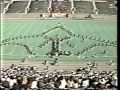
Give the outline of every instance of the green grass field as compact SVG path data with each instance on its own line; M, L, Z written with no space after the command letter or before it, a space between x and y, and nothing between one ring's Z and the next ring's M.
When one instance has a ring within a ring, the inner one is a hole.
M1 42L1 52L2 50L1 56L2 58L0 59L12 59L12 60L16 59L20 59L24 57L27 57L31 54L27 52L27 50L22 45L27 45L31 51L35 53L35 58L33 54L30 55L34 57L32 58L35 60L52 60L55 58L50 58L46 53L51 51L52 44L51 41L50 41L40 48L39 46L48 40L49 39L44 37L55 38L56 36L57 35L62 38L66 37L64 36L70 37L70 39L63 40L60 45L61 52L62 51L68 51L72 52L72 55L70 56L66 56L62 55L58 57L58 60L84 60L82 59L91 60L112 60L110 59L116 60L117 58L117 43L116 45L117 37L117 29L116 22L111 21L95 20L6 20L2 22L2 26L1 35L2 35ZM76 56L77 53L82 51L87 48L92 44L96 44L98 45L85 52L81 54L77 55ZM69 44L74 45L74 47L71 47L67 44L66 44L69 40ZM104 44L103 46L99 46L98 43L102 43ZM67 30L73 33L71 34L70 34L64 30ZM106 51L105 54L103 54L101 53L105 50ZM43 34L43 33L47 31L49 31L47 33ZM109 47L110 43L114 43L111 46L110 45ZM81 36L77 37L78 33ZM53 28L57 26L58 26L58 28ZM86 58L81 58L83 57L88 57ZM61 29L60 27L61 25L62 27ZM92 38L94 39L90 39L90 37ZM75 35L75 36L73 35L74 33ZM107 47L106 45L107 42ZM17 45L18 44L19 44L21 45ZM84 41L83 39L84 37ZM100 41L99 39L100 37Z

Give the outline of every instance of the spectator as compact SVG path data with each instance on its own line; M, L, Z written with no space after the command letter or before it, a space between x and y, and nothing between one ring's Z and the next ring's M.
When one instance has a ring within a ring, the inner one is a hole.
M31 89L37 90L38 86L37 88L37 81L35 80L33 80L31 85Z
M67 83L64 77L62 76L60 77L61 81L60 79L61 84L59 88L61 89L65 89L67 85Z
M84 78L82 81L82 84L83 90L86 90L88 88L89 84L89 79L88 78Z

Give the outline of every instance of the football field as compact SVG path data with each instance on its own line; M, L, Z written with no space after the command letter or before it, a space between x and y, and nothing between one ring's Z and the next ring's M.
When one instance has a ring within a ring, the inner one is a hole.
M60 19L62 20L4 20L2 21L1 40L1 59L17 60L18 59L27 58L31 56L33 60L54 60L54 58L58 58L58 60L112 60L110 59L115 60L117 59L117 29L116 22L107 20L66 20ZM51 52L52 48L52 43L51 39L57 39L55 38L59 37L63 39L60 43L60 51L70 51L72 54L68 56L64 55L55 56L52 58L46 53Z

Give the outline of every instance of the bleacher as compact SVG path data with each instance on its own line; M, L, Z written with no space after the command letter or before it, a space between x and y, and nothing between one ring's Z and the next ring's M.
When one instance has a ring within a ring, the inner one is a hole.
M106 2L95 2L96 6L98 10L98 14L103 14L116 15L117 11L115 8L108 8L110 7L108 3Z
M69 1L53 1L52 4L52 12L57 13L58 12L63 13L67 13L71 12L70 8L71 10L71 2Z
M48 12L49 2L50 1L32 1L30 5L30 9L29 13L47 13Z
M7 13L24 13L25 11L25 9L28 3L28 1L14 1L12 5L11 3L8 9Z
M74 1L73 4L74 2L74 6L76 10L75 13L83 13L94 14L94 13L93 9L94 11L93 3L89 1Z
M52 1L51 5L50 4L50 2L48 1L31 1L30 6L29 5L30 10L28 10L28 13L48 13L48 8L50 8L49 6L52 6L51 7L51 9L50 12L53 13L71 13L72 3L72 2L68 1L69 0L66 0L62 1ZM106 0L106 3L104 0L102 1L95 1L96 8L98 9L98 14L103 14L116 15L117 13L117 9L115 8L118 8L114 5L113 6L113 7L109 5L116 4L115 3L115 0ZM74 12L77 14L83 13L90 14L95 14L94 8L95 10L95 8L92 1L73 1L73 6L74 6L75 10ZM12 1L14 2L9 5L11 6L8 6L8 11L4 12L7 13L5 12L10 13L25 13L25 10L28 4L28 1ZM11 2L8 0L9 1L5 1L0 4L1 11L0 12L0 13L4 11L2 10L8 5L6 4Z

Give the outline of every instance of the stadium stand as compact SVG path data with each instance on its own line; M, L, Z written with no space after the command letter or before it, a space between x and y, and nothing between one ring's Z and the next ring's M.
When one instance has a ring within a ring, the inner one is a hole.
M30 3L29 7L27 7L28 3L28 1L13 1L13 3L8 6L8 10L3 13L5 14L6 12L9 13L59 13L57 12L66 13L73 13L73 12L77 14L81 13L92 14L103 14L116 15L117 13L117 6L116 8L117 2L113 0L114 1L110 1L110 0L105 2L104 0L102 1L93 1L95 2L95 5L93 5L94 3L91 1L73 1L73 5L69 0L66 0L62 1L50 1L52 2L48 1L30 1ZM1 7L4 7L0 10L3 12L3 10L6 6L7 3L10 3L10 1L3 1L5 2L1 3ZM94 9L97 9L97 12L95 12L96 10ZM72 12L73 7L74 9ZM28 9L27 11L25 10Z
M52 1L52 6L51 4L52 11L50 12L57 13L70 13L71 12L70 8L71 10L71 2L67 0L63 0L65 1Z
M49 1L32 1L30 5L30 9L29 13L48 13Z
M73 1L74 5L75 10L76 9L75 13L83 13L94 14L93 8L94 10L93 3L90 1Z
M15 1L11 4L10 5L8 9L7 13L25 13L25 9L28 3L28 1Z
M104 14L115 15L117 12L118 11L114 8L110 8L109 4L106 2L95 2L96 4L96 6L98 10L98 14Z
M77 0L72 2L69 0L50 0L52 1L46 0L47 1L41 0L29 0L15 1L11 4L7 2L11 0L4 0L0 5L2 8L2 12L5 11L2 15L3 18L1 34L1 41L0 45L1 49L1 68L0 89L3 90L118 90L117 66L117 39L116 37L117 33L116 16L116 12L117 8L113 7L114 0L105 0L109 2L94 0L95 3L92 1ZM57 16L53 18L54 14L59 16L59 13L62 17L58 18ZM75 13L71 13L71 9L75 9ZM93 12L97 8L98 13ZM67 15L72 17L68 18L65 18ZM48 9L50 9L50 13Z

